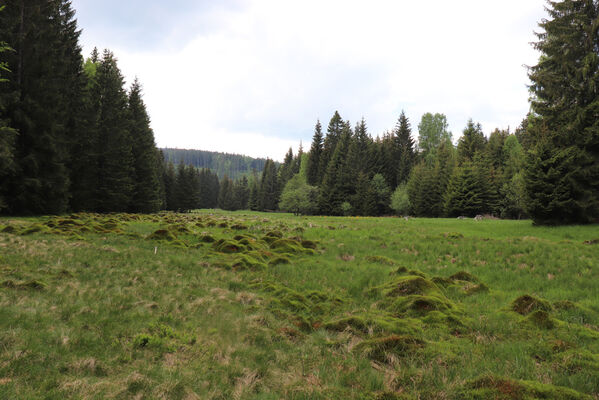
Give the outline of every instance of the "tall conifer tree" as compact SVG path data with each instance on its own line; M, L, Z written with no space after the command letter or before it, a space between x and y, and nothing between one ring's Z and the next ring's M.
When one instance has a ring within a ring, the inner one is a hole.
M545 32L537 34L539 41L533 46L542 53L538 64L530 69L532 101L531 106L533 111L527 131L537 142L529 152L526 170L526 182L529 199L528 207L534 222L540 224L587 223L599 220L599 118L597 118L599 107L599 31L596 26L599 16L599 3L595 0L548 1L549 19L541 21L540 26Z
M160 190L159 179L156 161L156 149L153 132L150 126L150 120L144 103L141 94L141 85L136 78L131 88L129 95L129 113L131 120L130 131L134 164L134 187L132 199L131 210L135 212L144 212L146 213L158 211L160 207Z
M97 71L97 95L101 100L101 106L98 121L98 182L96 195L99 212L124 211L129 209L134 191L134 162L130 132L130 120L127 95L123 87L124 79L117 65L117 61L112 52L105 50Z

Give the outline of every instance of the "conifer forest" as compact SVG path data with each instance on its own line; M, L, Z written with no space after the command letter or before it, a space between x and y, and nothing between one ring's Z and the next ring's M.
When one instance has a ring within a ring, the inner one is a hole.
M475 114L458 132L451 132L448 115L433 109L414 120L406 110L388 116L390 131L372 132L366 117L351 121L332 108L324 121L315 116L304 122L310 138L275 159L203 150L201 118L196 149L158 147L142 79L126 80L116 51L96 48L84 55L82 32L72 0L0 0L0 399L299 399L599 400L599 0L548 0L531 47L540 54L536 63L522 68L528 77L529 109L512 128L483 127Z

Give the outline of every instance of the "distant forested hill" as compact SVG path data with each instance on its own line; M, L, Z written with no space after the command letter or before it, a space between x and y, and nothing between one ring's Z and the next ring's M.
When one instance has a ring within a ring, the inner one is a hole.
M218 177L222 179L225 174L232 179L236 179L242 176L247 176L251 174L254 169L260 174L263 170L267 159L258 158L258 159L247 156L217 152L197 150L166 148L161 148L166 161L177 164L182 162L187 165L192 165L199 168L208 168L217 173Z

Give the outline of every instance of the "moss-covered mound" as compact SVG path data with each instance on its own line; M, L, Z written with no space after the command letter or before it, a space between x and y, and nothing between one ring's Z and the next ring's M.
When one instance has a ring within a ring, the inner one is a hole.
M360 343L355 347L355 351L373 360L381 362L386 362L391 354L398 357L409 357L415 355L419 350L425 346L425 342L421 339L410 335L393 335L385 337L370 340L366 340Z
M305 249L298 241L291 239L278 239L270 243L270 248L274 251L283 253L296 254L304 253L309 249Z
M479 279L475 276L465 271L460 271L450 276L449 279L454 280L465 281L474 283L478 283Z
M266 268L266 264L262 261L247 254L240 254L232 263L231 267L236 270L260 270Z
M27 235L35 233L45 232L49 232L50 230L48 227L37 223L33 223L35 224L30 225L22 230L20 231L20 235Z
M269 262L269 265L274 266L282 264L288 264L291 262L289 257L284 255L276 255L278 256L274 256Z
M489 399L510 400L534 400L538 399L557 400L593 400L590 396L583 394L571 389L562 387L545 384L533 381L515 380L491 375L482 377L467 383L455 398L467 400L485 400Z
M238 253L246 251L246 247L235 240L220 239L213 243L212 247L215 251L223 253Z
M217 240L211 235L207 234L206 235L202 235L200 238L200 242L207 243L213 243Z
M339 332L349 330L357 334L366 334L370 335L383 333L402 334L408 334L413 335L421 333L422 324L419 320L410 318L395 318L388 315L378 314L355 314L350 316L334 319L323 324L324 329Z
M389 289L385 290L385 295L394 297L399 296L404 296L416 294L421 295L433 294L442 295L437 286L432 281L419 276L406 276L395 279L393 283L389 285Z
M514 300L512 303L511 309L516 312L522 315L527 315L532 312L538 310L549 312L552 311L553 308L549 302L545 300L529 295L523 295Z
M172 242L176 240L177 240L177 238L174 233L169 230L165 229L159 229L152 233L145 238L148 240L162 240Z

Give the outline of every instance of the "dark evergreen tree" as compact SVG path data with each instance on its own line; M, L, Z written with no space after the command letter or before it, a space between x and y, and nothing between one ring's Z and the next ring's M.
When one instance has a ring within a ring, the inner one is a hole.
M4 197L8 195L8 183L13 177L16 166L14 158L15 144L16 136L17 132L8 126L8 122L0 118L0 213L8 206L6 198ZM0 116L5 115L5 104L8 100L5 93L5 84L9 80L2 77L4 73L11 73L6 62L0 62ZM0 41L0 53L8 51L14 51L4 42ZM4 7L2 5L0 12L1 13Z
M459 140L457 148L458 158L458 162L461 164L465 162L472 161L475 153L484 150L487 142L481 127L479 123L474 123L471 118L467 124L462 136Z
M321 175L318 184L322 183L324 179L324 175L326 174L329 163L332 158L344 128L346 124L341 117L337 110L329 122L326 136L324 139L322 153L320 157L319 171Z
M526 171L526 183L529 199L529 211L536 224L583 223L596 222L599 218L599 111L599 31L596 26L599 15L599 3L595 0L548 1L549 18L539 23L544 32L537 34L539 40L534 47L541 52L539 63L531 68L529 74L531 85L533 115L529 121L527 132L535 142L534 146L528 153Z
M167 210L176 211L179 207L177 200L176 187L176 179L177 175L175 171L174 165L172 162L168 162L162 178L164 183L165 193L165 200L166 202L165 207Z
M298 150L298 154L294 157L291 169L292 173L291 174L291 178L295 175L300 173L302 161L303 155L304 157L304 152L302 142L300 141L299 149Z
M100 96L98 95L97 70L99 64L97 51L95 47L91 58L84 63L84 75L86 84L83 90L82 103L78 121L81 128L70 140L70 160L69 164L71 184L71 193L70 206L75 211L91 211L97 209L97 201L96 194L98 182L98 152L100 148L98 135L100 108Z
M233 197L234 209L239 210L244 210L248 209L249 205L249 198L250 192L248 178L244 176L234 182L233 189Z
M218 208L225 210L235 210L236 208L234 197L233 188L233 184L232 180L225 175L220 182L219 194L218 199Z
M293 175L293 168L294 158L292 148L289 149L284 158L283 164L279 167L278 176L279 193L281 192L287 182Z
M394 131L395 135L396 147L399 151L396 178L396 185L406 182L408 179L412 168L415 162L415 153L414 148L415 144L411 134L411 128L410 123L404 112L401 113Z
M466 216L473 217L481 212L484 206L484 202L476 172L472 162L467 161L460 167L456 168L450 181L448 189L445 196L445 211L447 215L451 217L460 216Z
M377 195L369 177L365 172L360 172L357 177L355 187L356 187L354 196L352 198L351 203L353 207L353 211L355 215L364 216L372 216L377 214Z
M158 211L160 207L160 188L158 172L156 165L156 148L153 131L150 127L150 120L144 103L141 94L141 86L137 78L133 84L129 96L129 113L131 120L130 131L134 164L134 187L131 207L131 211L136 212L148 213Z
M259 194L258 193L260 211L276 211L279 201L278 194L279 196L279 191L277 179L277 169L273 160L267 159L260 183Z
M78 42L79 33L70 3L66 0L9 0L4 2L5 8L0 14L0 38L9 43L15 51L2 52L2 62L11 72L7 82L2 83L3 123L19 132L14 141L14 172L5 186L4 196L10 213L29 214L61 213L67 210L69 195L69 174L66 166L68 159L67 143L70 135L74 134L72 118L80 98L82 63L81 52Z
M260 182L255 170L253 171L252 180L250 185L249 206L250 210L256 211L260 209L260 203L259 194Z
M351 138L347 156L347 160L351 175L349 178L354 185L355 185L358 175L362 173L370 177L369 153L372 142L372 140L368 133L365 121L363 117L360 122L356 124L353 135Z
M345 129L339 140L332 158L328 165L320 191L318 205L320 212L327 215L343 215L341 204L349 200L352 195L353 184L350 179L351 173L351 167L348 162L347 155L351 139L351 129Z
M131 203L134 190L134 162L130 132L130 118L127 95L123 87L124 79L117 65L117 61L112 52L105 50L97 71L97 95L100 100L100 109L98 121L98 172L96 197L97 201L97 210L101 212L126 211Z

